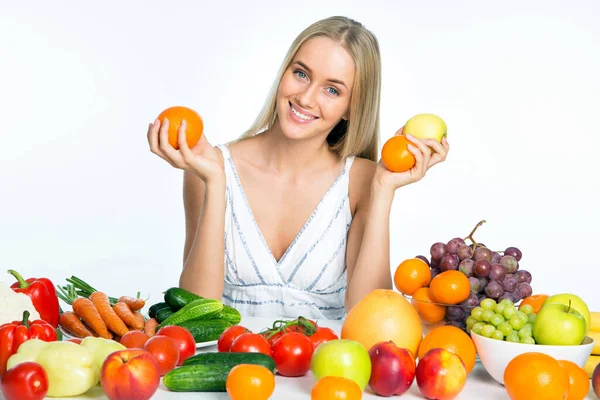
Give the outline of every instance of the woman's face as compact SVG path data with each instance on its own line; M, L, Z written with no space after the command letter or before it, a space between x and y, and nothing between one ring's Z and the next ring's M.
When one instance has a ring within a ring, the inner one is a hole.
M354 61L346 49L332 39L325 37L316 37L307 41L302 45L282 77L277 94L277 108L278 118L283 134L290 139L304 139L327 135L330 131L342 118L347 120L355 71Z

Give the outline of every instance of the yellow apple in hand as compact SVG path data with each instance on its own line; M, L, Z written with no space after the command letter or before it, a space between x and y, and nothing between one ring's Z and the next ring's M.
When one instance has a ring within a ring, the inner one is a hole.
M434 139L441 143L442 138L447 135L447 126L443 119L433 114L418 114L408 120L405 125L403 134L409 134L419 139Z

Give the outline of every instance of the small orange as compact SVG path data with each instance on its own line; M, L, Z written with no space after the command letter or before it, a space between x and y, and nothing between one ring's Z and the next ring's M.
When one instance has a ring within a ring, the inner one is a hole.
M251 364L238 364L230 370L226 380L226 391L232 400L266 400L270 398L274 391L275 385L275 378L273 373L264 366Z
M476 348L471 338L462 330L454 326L447 325L434 328L423 338L418 350L418 356L420 360L430 350L436 348L442 348L460 357L464 364L468 374L472 371L476 362Z
M426 287L422 287L417 290L412 297L411 302L419 314L424 324L435 324L442 321L446 314L446 307L439 305L433 303L429 296L429 289Z
M404 135L396 135L387 140L382 149L382 161L388 170L395 172L402 172L410 170L415 165L416 161L415 157L408 149L409 140Z
M188 147L193 147L199 140L203 132L203 120L197 112L187 107L181 106L175 106L166 109L160 113L157 119L163 124L165 118L169 119L168 140L172 147L179 150L178 137L178 130L183 120L185 119L187 125L185 133Z
M466 275L457 270L447 270L435 276L431 281L429 288L429 295L432 300L439 303L448 304L457 304L467 299L470 293L470 282Z
M527 304L531 305L533 309L533 313L536 314L540 311L545 301L549 296L545 294L537 294L528 297L522 300L522 301L519 305L519 309L520 311L522 307Z
M313 387L311 391L311 400L358 400L362 399L362 391L356 382L348 378L337 376L326 376L319 379Z
M416 290L424 286L428 286L431 280L431 271L426 262L418 258L410 258L400 263L396 269L394 276L394 283L397 289L403 294L412 296Z
M569 376L566 370L561 366L557 360L550 356L539 352L530 352L520 354L510 361L505 370L503 378L505 387L510 398L514 400L551 399L567 399L569 388Z
M573 362L566 360L558 360L559 364L566 370L569 377L569 393L566 400L582 400L587 396L590 386L590 381L585 370Z

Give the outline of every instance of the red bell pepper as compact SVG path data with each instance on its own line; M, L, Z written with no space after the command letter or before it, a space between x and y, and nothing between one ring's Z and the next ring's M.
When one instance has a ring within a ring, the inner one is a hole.
M11 285L12 290L18 293L23 293L30 297L36 310L40 313L40 318L56 328L58 327L60 313L59 303L54 284L47 278L30 278L26 280L18 273L12 269L7 272L11 274L19 281Z
M0 376L6 372L7 361L9 357L16 353L21 344L30 339L37 339L49 342L57 340L57 334L54 328L44 320L34 320L31 324L28 320L30 315L29 311L23 311L23 321L16 321L4 324L0 326Z

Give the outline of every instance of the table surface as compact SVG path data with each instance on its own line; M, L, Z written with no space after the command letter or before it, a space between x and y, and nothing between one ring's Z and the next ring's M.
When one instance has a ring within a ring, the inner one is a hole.
M486 371L479 360L470 374L463 390L456 399L472 399L503 400L510 399L503 386L495 381ZM280 399L291 400L309 400L311 389L315 382L310 372L306 376L290 378L277 375L275 391L270 399L274 400ZM208 400L212 399L219 400L229 399L227 393L196 392L184 393L170 391L161 383L152 399L158 400L189 399L199 398ZM82 395L63 399L51 398L55 400L103 400L108 399L104 394L99 384ZM271 325L274 319L246 317L240 323L255 332ZM407 393L397 398L408 399L424 399L417 386L415 381ZM341 321L328 321L320 320L318 324L331 328L339 334L341 326ZM363 393L363 399L382 399L383 397L375 395L368 386ZM217 352L216 345L198 349L196 353L205 352ZM597 399L591 388L585 399ZM5 399L0 392L0 400Z

